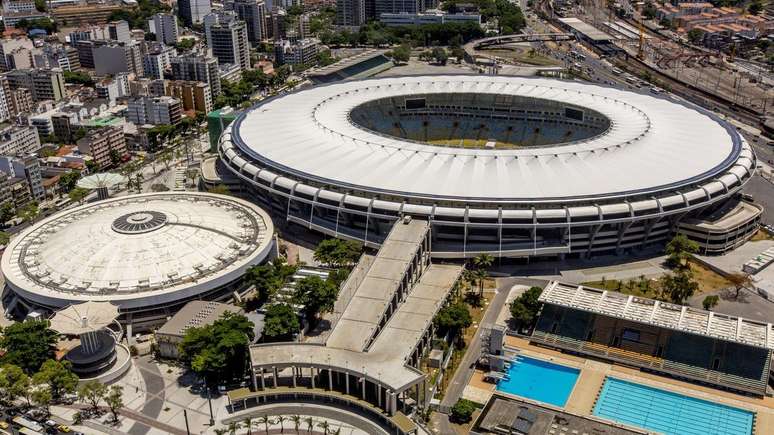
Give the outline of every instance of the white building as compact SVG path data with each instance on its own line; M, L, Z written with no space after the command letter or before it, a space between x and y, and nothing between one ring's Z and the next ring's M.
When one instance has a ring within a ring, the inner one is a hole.
M451 22L461 23L472 22L477 24L481 24L481 16L478 14L448 14L441 11L428 11L424 13L382 13L378 20L388 26L408 26L415 25L436 24L453 23Z
M141 97L132 99L128 102L126 118L131 122L137 125L151 124L152 125L173 125L180 122L182 114L182 103L177 99L166 96L161 97Z
M165 71L171 67L171 58L177 55L175 47L163 46L149 51L143 57L143 69L145 77L153 79L162 79Z
M293 44L287 40L280 40L275 43L275 58L278 65L286 64L295 65L311 64L315 62L319 47L319 40L312 38L304 38Z
M30 126L19 126L14 125L4 127L0 132L0 155L11 155L35 153L40 149L41 145L37 130Z
M39 161L36 154L21 154L13 156L0 156L0 172L3 172L11 178L23 178L27 181L32 197L37 201L41 201L45 199L45 192L42 183L42 179Z
M109 79L103 81L95 85L97 96L100 98L106 99L113 102L119 98L125 97L130 95L130 90L128 74L126 73L120 73Z
M270 216L254 204L233 197L193 192L167 192L117 197L66 210L36 222L34 226L14 237L4 252L0 265L7 284L17 299L9 303L16 305L20 298L27 306L49 310L87 301L109 301L119 307L120 321L133 329L149 329L164 322L190 300L223 300L245 291L243 276L247 269L264 261L272 250L274 229ZM37 263L34 270L25 266L33 261ZM44 283L39 276L50 276Z

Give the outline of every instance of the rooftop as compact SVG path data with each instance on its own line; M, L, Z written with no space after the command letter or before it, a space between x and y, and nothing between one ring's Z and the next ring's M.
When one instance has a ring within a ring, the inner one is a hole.
M257 206L232 197L192 192L165 192L118 197L84 205L58 213L37 223L14 238L2 258L2 270L8 283L16 292L49 305L62 305L80 300L106 300L116 303L148 304L144 297L153 296L158 304L174 298L174 294L180 292L187 294L208 290L240 277L244 270L265 258L272 244L273 226L269 216Z
M774 331L771 324L689 307L573 284L552 281L544 289L539 299L542 302L636 322L698 335L708 336L716 339L774 350Z
M560 21L594 41L606 41L616 39L606 33L587 23L577 18L570 17L568 18L559 18Z
M160 328L155 332L157 334L182 337L189 328L194 327L200 327L212 324L221 317L224 313L229 312L237 314L243 313L242 309L234 305L209 301L202 301L198 300L189 302L182 308Z

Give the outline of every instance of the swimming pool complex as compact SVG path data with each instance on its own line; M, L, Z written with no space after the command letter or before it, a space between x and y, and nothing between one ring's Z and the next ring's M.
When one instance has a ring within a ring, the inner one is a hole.
M754 413L745 410L683 395L615 378L609 377L606 380L593 411L594 415L622 423L636 426L670 435L749 435L752 431Z
M578 378L580 371L573 368L523 356L519 356L512 361L505 378L498 382L497 390L503 392L550 404L560 407L564 406Z

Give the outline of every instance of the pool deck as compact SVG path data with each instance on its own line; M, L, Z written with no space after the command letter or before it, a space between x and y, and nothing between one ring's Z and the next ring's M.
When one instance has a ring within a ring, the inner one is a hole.
M740 395L645 372L636 369L571 355L530 344L528 340L509 336L506 339L506 346L519 349L521 354L580 369L580 375L564 409L571 413L587 416L592 414L594 404L606 377L611 376L658 388L731 406L756 412L756 416L753 435L774 434L774 398L770 397L759 398ZM462 396L480 403L485 403L496 389L495 384L484 381L484 372L476 370Z

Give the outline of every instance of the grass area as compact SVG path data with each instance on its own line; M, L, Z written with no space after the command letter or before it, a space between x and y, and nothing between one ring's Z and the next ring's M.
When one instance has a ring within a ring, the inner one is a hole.
M534 53L530 54L529 50L512 49L486 49L486 54L506 59L510 59L519 63L534 66L557 66L561 64L556 60L538 53Z
M423 141L429 144L439 146L463 148L480 149L492 149L486 147L486 143L490 140L488 138L478 139L464 138L462 139L456 138L454 139L438 139ZM497 141L496 140L494 149L517 149L523 147L517 144Z
M625 294L656 299L660 299L661 289L659 279L640 277L627 280L616 280L594 281L582 283L585 286L620 292ZM696 281L699 285L697 294L708 292L713 292L725 288L733 286L727 279L715 272L694 261L689 261L689 265Z

